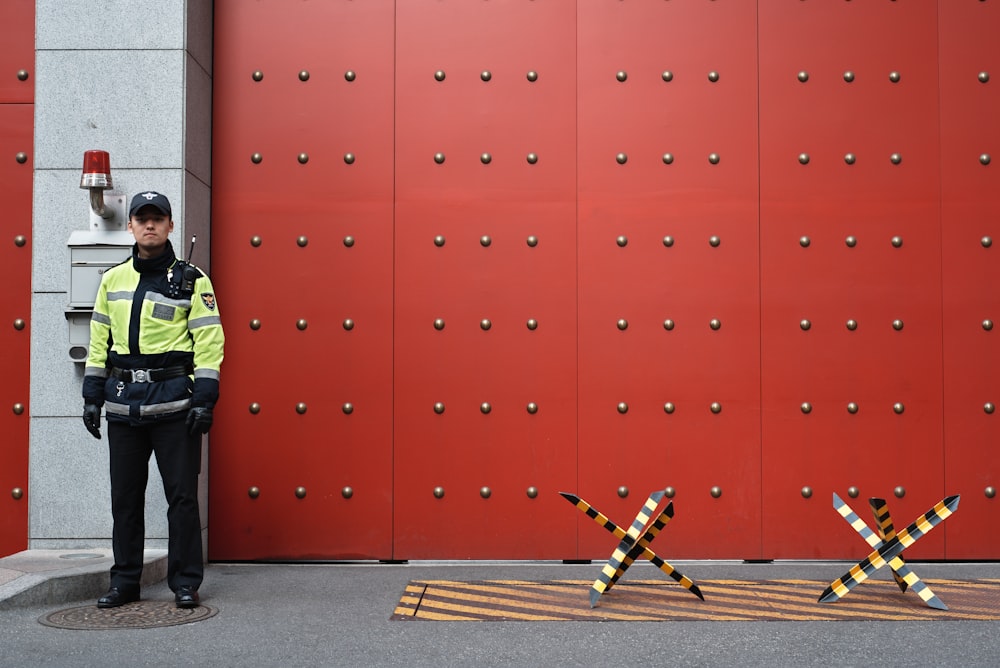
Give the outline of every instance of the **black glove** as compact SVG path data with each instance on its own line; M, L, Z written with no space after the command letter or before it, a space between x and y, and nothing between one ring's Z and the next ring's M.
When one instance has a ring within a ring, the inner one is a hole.
M189 410L186 421L186 425L190 435L204 434L209 432L213 422L213 416L212 409L207 407L194 407Z
M85 403L83 414L83 421L88 431L97 439L101 438L100 428L101 410L99 406L89 403Z

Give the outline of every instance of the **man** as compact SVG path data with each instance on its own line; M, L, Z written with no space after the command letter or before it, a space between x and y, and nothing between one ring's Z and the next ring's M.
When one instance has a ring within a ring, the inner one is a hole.
M174 227L170 203L164 195L151 191L137 194L130 203L128 229L136 239L131 258L105 272L99 287L91 323L90 348L83 381L84 425L95 438L100 438L100 408L104 405L108 424L113 530L114 564L110 572L110 590L96 603L99 608L114 608L139 599L145 534L144 513L149 456L154 452L168 503L168 581L178 607L191 608L200 604L198 590L204 576L198 490L201 456L201 435L209 431L219 391L219 374L223 356L224 337L213 287L208 276L192 265L176 258L168 236Z

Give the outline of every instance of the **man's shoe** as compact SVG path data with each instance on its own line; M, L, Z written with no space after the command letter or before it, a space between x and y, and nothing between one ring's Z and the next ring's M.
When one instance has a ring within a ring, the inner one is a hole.
M98 600L97 605L98 608L115 608L139 600L139 591L130 592L124 591L117 587L111 587L107 593Z
M199 594L195 588L188 586L181 586L175 593L175 600L177 608L193 608L199 606Z

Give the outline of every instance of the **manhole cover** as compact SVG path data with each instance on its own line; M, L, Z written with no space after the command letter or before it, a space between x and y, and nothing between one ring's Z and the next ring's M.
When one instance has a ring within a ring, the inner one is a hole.
M173 601L139 601L116 608L102 609L93 604L51 612L40 617L38 621L45 625L58 628L80 630L136 629L162 627L197 622L214 616L219 612L216 608L204 605L188 609L177 608Z

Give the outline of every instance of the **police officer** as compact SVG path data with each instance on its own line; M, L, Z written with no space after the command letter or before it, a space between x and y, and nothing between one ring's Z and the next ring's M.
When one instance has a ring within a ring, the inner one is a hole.
M219 393L219 373L223 358L224 336L212 283L202 271L176 257L168 237L174 226L169 199L160 193L149 191L136 194L130 202L128 228L136 240L130 259L106 271L99 287L91 323L89 352L83 383L84 425L99 440L101 406L105 406L110 456L114 564L110 572L110 590L98 600L97 607L113 608L139 599L143 562L145 493L150 455L154 452L168 503L168 581L178 607L189 608L199 605L198 589L204 578L198 488L201 458L201 435L209 431Z

